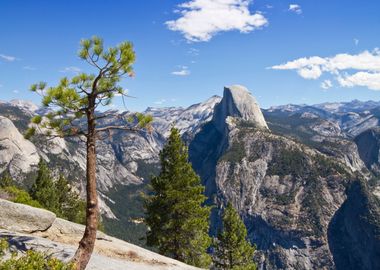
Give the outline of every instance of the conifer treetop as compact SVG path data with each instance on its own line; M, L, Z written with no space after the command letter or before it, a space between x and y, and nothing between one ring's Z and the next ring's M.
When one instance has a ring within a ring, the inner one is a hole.
M253 257L255 250L255 246L252 246L247 239L247 231L245 226L238 213L234 208L231 203L228 203L226 208L225 208L222 216L223 226L222 230L220 231L214 244L215 252L213 259L214 265L219 269L248 270L256 270L256 265L253 261Z
M83 39L80 43L81 48L78 53L79 57L86 62L94 69L94 73L89 74L82 72L71 78L63 77L60 81L57 86L48 87L44 81L31 86L31 91L38 93L42 96L42 105L52 110L43 117L39 115L32 118L33 125L27 130L26 137L28 138L34 135L37 129L39 134L62 137L83 135L87 137L87 129L84 121L79 121L91 111L93 114L99 106L107 106L111 104L114 97L117 96L128 97L127 92L119 85L122 78L126 76L134 76L132 64L135 62L135 53L131 42L123 42L116 46L111 48L105 49L101 38L95 36L90 39ZM152 120L152 116L146 116L139 113L125 120L134 125L100 127L95 131L99 133L113 129L119 129L132 131L136 131L149 125ZM106 114L97 115L95 120L109 116Z

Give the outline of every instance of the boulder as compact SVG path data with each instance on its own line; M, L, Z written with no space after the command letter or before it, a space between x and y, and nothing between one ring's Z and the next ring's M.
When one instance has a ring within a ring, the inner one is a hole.
M56 218L55 214L49 211L42 209L32 207L27 205L15 203L6 200L0 199L0 228L12 231L30 233L40 231L44 231L48 229L52 225Z

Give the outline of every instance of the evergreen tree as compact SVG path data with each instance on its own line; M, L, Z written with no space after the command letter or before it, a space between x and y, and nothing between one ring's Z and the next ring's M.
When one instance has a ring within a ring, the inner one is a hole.
M33 185L30 193L31 197L39 203L42 207L55 213L58 217L66 219L70 221L83 224L85 221L85 210L86 206L84 201L80 199L79 195L74 191L72 189L68 182L63 175L59 176L58 180L55 181L50 170L44 161L40 161L37 179Z
M54 184L57 196L57 200L58 208L56 213L58 216L77 223L85 223L85 201L81 200L79 196L76 192L72 190L72 188L66 178L62 174Z
M208 235L210 208L202 205L205 201L204 188L201 184L200 179L193 170L191 165L188 161L188 152L187 148L181 140L179 132L176 128L172 128L170 136L167 143L160 154L161 169L160 174L152 179L151 186L153 190L153 194L146 199L146 223L150 229L147 234L147 245L158 247L160 253L186 263L200 267L208 267L212 260L205 250L211 245L211 240Z
M255 247L252 247L250 243L246 240L247 234L246 228L243 222L240 218L237 212L233 207L231 203L229 203L225 209L222 217L223 225L222 231L219 233L214 245L214 254L213 261L216 268L225 270L229 269L238 270L255 270L256 266L252 259L255 251Z
M41 159L38 166L38 173L37 178L31 189L30 193L32 198L37 201L45 208L53 212L58 212L59 206L58 199L58 195L56 191L53 179L51 175L51 172L48 167L46 163Z

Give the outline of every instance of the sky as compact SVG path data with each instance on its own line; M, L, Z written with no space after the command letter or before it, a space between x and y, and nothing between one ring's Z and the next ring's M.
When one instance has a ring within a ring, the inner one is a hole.
M132 41L137 57L134 65L135 77L123 79L121 85L133 98L127 98L125 108L121 99L116 97L110 108L142 111L147 107L188 106L205 100L214 95L222 95L224 86L239 84L246 86L257 99L262 108L284 104L308 104L354 100L380 100L380 0L302 0L296 1L276 0L128 0L33 0L0 0L0 100L25 99L40 104L40 96L29 91L30 85L43 80L52 86L57 84L60 78L73 76L80 72L95 72L77 56L80 40L95 35L102 37L107 48L124 41Z

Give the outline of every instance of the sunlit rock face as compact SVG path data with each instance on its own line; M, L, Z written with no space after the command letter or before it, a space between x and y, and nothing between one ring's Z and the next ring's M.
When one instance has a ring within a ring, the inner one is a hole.
M213 117L213 121L216 127L219 131L223 131L226 125L226 120L228 121L229 117L236 118L245 121L250 122L260 128L268 129L268 127L260 108L254 96L252 96L248 89L243 86L239 85L235 85L231 86L226 86L224 89L223 98L219 104L215 108L215 112Z
M25 139L15 126L12 121L5 117L0 116L0 173L7 170L20 181L24 180L24 175L32 171L34 167L38 164L39 160L40 159L35 146L29 141Z
M362 173L364 179L367 172L363 163L359 156L357 147L341 124L339 115L335 116L326 110L315 107L299 106L267 110L269 126L256 102L247 89L241 86L225 87L222 101L216 106L212 121L205 125L192 141L189 148L191 161L195 169L202 179L210 204L216 205L211 218L211 231L215 233L220 227L220 218L221 210L229 201L236 208L245 222L250 240L257 245L256 259L261 269L341 269L337 257L353 255L353 250L348 248L342 251L336 250L336 241L331 243L330 235L335 217L347 200L352 200L345 190L353 183L358 183L357 173ZM351 234L335 236L350 243L362 237L355 232ZM365 263L379 260L374 252L370 260L362 253L354 258ZM374 225L363 222L362 226L369 228ZM380 243L376 240L374 246ZM368 197L373 196L367 192Z

